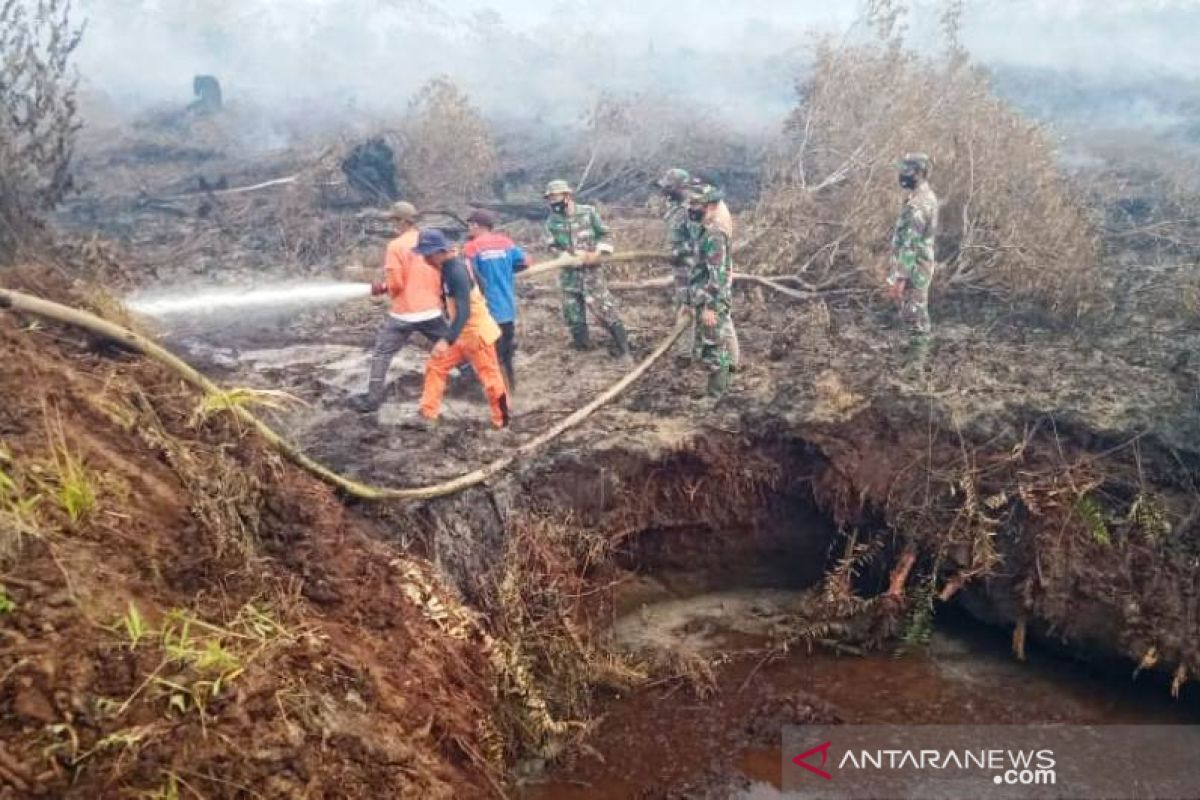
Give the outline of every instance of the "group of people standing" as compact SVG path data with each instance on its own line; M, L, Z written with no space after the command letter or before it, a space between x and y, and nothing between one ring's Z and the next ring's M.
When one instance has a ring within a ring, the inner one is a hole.
M468 242L459 249L438 228L417 228L417 211L411 203L398 202L388 212L399 234L387 246L385 261L386 280L373 286L372 293L390 296L390 310L376 337L367 391L351 399L352 406L360 412L375 412L384 400L388 367L415 332L434 344L427 361L419 415L409 424L426 429L436 424L450 372L468 361L483 387L496 431L510 426L511 396L518 382L515 368L517 303L514 277L531 266L524 250L497 229L497 216L485 209L475 210L468 219ZM724 397L740 361L740 347L732 316L733 263L732 258L733 221L721 189L680 169L669 169L654 184L668 204L665 220L673 274L674 307L694 319L690 352L679 357L682 362L699 361L708 373L706 395ZM570 184L556 179L547 185L543 196L549 208L544 245L552 254L578 256L580 265L560 268L559 281L563 318L575 349L590 350L589 311L609 333L611 353L620 360L631 361L630 338L600 264L613 250L609 232L595 207L577 202ZM898 163L905 200L893 234L893 257L887 285L910 329L910 362L922 367L930 345L929 289L933 276L938 203L928 183L932 161L924 154L908 154Z

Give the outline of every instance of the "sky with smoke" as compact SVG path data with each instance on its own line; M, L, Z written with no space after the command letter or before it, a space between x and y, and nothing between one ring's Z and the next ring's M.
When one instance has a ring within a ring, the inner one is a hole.
M76 0L89 26L77 59L85 85L123 108L189 101L193 74L210 73L221 77L228 98L264 105L318 106L328 112L348 107L380 113L402 107L420 83L441 72L455 77L487 111L560 121L578 116L600 92L655 91L721 108L730 119L750 126L779 118L794 101L791 84L818 35L844 36L862 16L858 0L740 0L735 4L698 0L294 0ZM963 39L973 55L987 63L1070 70L1095 76L1153 72L1192 77L1200 72L1200 51L1191 40L1200 28L1200 0L967 0ZM922 46L935 38L940 2L919 0L909 17L909 39Z

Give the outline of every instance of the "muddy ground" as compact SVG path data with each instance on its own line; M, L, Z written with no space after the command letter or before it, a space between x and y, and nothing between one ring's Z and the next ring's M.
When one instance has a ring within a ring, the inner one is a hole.
M917 628L937 593L1011 636L1017 653L1036 640L1079 657L1138 664L1160 677L1156 692L1194 695L1189 679L1200 670L1198 641L1200 426L1196 375L1187 360L1200 338L1195 322L1126 303L1112 318L1075 325L1035 318L992 297L957 291L934 298L937 348L926 380L899 378L895 313L876 297L849 293L802 302L755 290L739 291L734 308L745 360L730 396L717 403L699 397L705 376L667 359L624 395L534 457L464 495L401 510L347 503L263 453L236 430L188 429L181 390L173 389L171 433L265 465L262 505L277 495L294 498L257 533L269 569L302 587L296 625L335 626L341 638L295 669L321 686L342 668L355 692L308 688L308 697L360 708L368 724L413 731L421 755L379 759L370 746L339 741L316 719L277 751L302 764L295 785L404 787L423 797L435 775L440 792L489 792L497 774L487 733L446 712L464 691L485 718L496 697L522 696L519 684L542 684L551 717L570 719L607 708L556 694L554 651L535 649L505 683L466 641L448 635L444 616L414 610L409 572L396 577L396 559L428 558L456 596L484 612L484 626L505 642L522 641L497 617L495 596L530 518L564 520L606 543L603 562L577 552L552 553L573 580L564 584L545 553L518 573L562 595L569 634L583 636L578 654L613 645L606 632L635 577L726 561L778 558L797 564L801 587L825 586L779 614L791 621L753 650L824 639L867 651ZM428 435L404 428L419 395L422 351L415 346L396 358L387 405L374 417L353 414L344 401L362 386L381 307L369 301L272 314L155 323L169 346L224 384L287 390L307 405L267 416L307 453L346 475L388 486L425 486L474 469L584 404L626 370L600 347L583 355L567 349L552 277L523 284L514 433L510 442L488 437L481 391L470 378L455 382L440 429ZM71 271L123 292L343 276L377 263L383 242L320 155L225 156L219 136L210 153L114 147L87 155L88 193L60 215L62 230L93 238L60 254ZM159 454L135 446L81 405L68 424L103 433L110 468L138 487L117 513L147 520L124 530L131 567L108 569L89 593L113 597L102 618L119 617L127 596L153 595L159 609L187 606L204 587L229 584L207 550L195 556L205 581L165 579L144 565L146 548L187 553L191 486L170 475ZM164 387L170 380L69 332L30 331L26 321L9 321L6 386L23 387L4 444L16 453L37 453L38 399L70 383L72 404L103 393L114 370ZM699 654L716 671L708 691L691 666L645 666L649 691L727 695L749 667ZM187 747L164 743L127 770L83 770L82 793L119 786L156 787ZM650 350L672 323L663 291L630 291L621 295L638 358ZM275 712L235 705L214 723L225 738L210 756L225 764L260 724L290 730ZM546 747L545 731L523 731L502 747L507 768L537 772L565 754L585 753L586 735L565 751ZM41 596L62 590L65 579L48 548L32 566L34 589L13 588L26 627L43 625ZM610 213L619 247L642 246L656 234L652 216L624 209ZM62 791L69 771L41 776L33 738L7 750L29 782ZM300 173L296 183L243 195L188 195L200 178L238 186ZM854 716L786 681L790 717ZM29 736L84 713L56 702L42 717L14 717L8 734ZM79 680L79 692L118 697L154 664L135 660L120 686ZM25 686L52 696L58 674L43 661ZM271 796L268 773L248 765L238 781ZM692 782L699 765L654 786L665 797ZM67 603L53 633L85 629L86 621ZM654 265L616 271L622 281L661 276L665 269ZM96 300L53 283L34 287L85 305ZM532 243L536 226L511 220L514 239ZM771 738L759 730L727 743L736 750ZM158 495L170 513L142 511L137 503ZM80 753L117 728L90 721L95 731ZM6 711L29 692L4 686ZM321 497L316 521L298 498ZM416 692L418 711L389 705ZM244 587L232 591L236 608L255 595ZM182 737L200 735L190 720L173 728ZM847 558L860 565L853 580L838 565ZM145 461L164 473L151 488Z

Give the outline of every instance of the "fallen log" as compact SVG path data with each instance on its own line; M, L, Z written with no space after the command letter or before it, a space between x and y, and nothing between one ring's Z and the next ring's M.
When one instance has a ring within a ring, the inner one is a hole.
M545 203L531 201L527 202L469 201L469 205L474 208L490 210L505 216L532 221L544 221L548 214Z

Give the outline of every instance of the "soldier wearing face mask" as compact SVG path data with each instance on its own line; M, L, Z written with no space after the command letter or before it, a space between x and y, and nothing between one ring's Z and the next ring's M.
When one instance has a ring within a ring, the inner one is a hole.
M703 189L708 184L683 169L673 168L667 170L653 185L658 188L667 205L664 221L667 229L667 238L673 270L673 298L676 311L687 306L690 280L697 246L703 232L702 220L690 216L687 203L690 192ZM723 330L732 370L738 369L740 362L740 346L732 318ZM731 240L733 235L733 219L723 199L718 204L712 215L712 222ZM693 342L676 359L682 368L690 361L698 346L699 329L693 328Z
M659 190L667 205L667 210L664 217L673 272L673 302L677 310L686 305L692 264L695 259L695 240L699 232L697 226L689 218L687 203L687 190L692 181L691 175L683 169L674 168L666 171L654 184Z
M731 361L728 330L731 324L732 278L733 267L730 238L719 221L719 208L724 194L710 184L693 189L689 196L688 218L700 228L689 284L689 301L696 323L695 355L703 364L708 374L707 395L716 398L723 397L729 389Z
M551 212L546 222L547 248L557 254L581 255L585 266L564 268L559 275L563 317L571 333L573 346L581 351L591 348L587 322L588 311L598 318L611 335L613 353L624 360L631 358L627 331L620 318L616 300L608 288L602 271L599 265L603 254L613 252L608 231L594 207L576 203L570 185L562 179L548 182L544 195Z
M894 229L892 263L888 281L890 296L899 302L901 318L910 332L906 358L906 371L923 371L931 345L931 321L928 308L929 292L935 269L935 242L938 226L938 200L928 182L932 164L930 157L921 153L905 154L898 164L900 186L904 194L904 202Z

